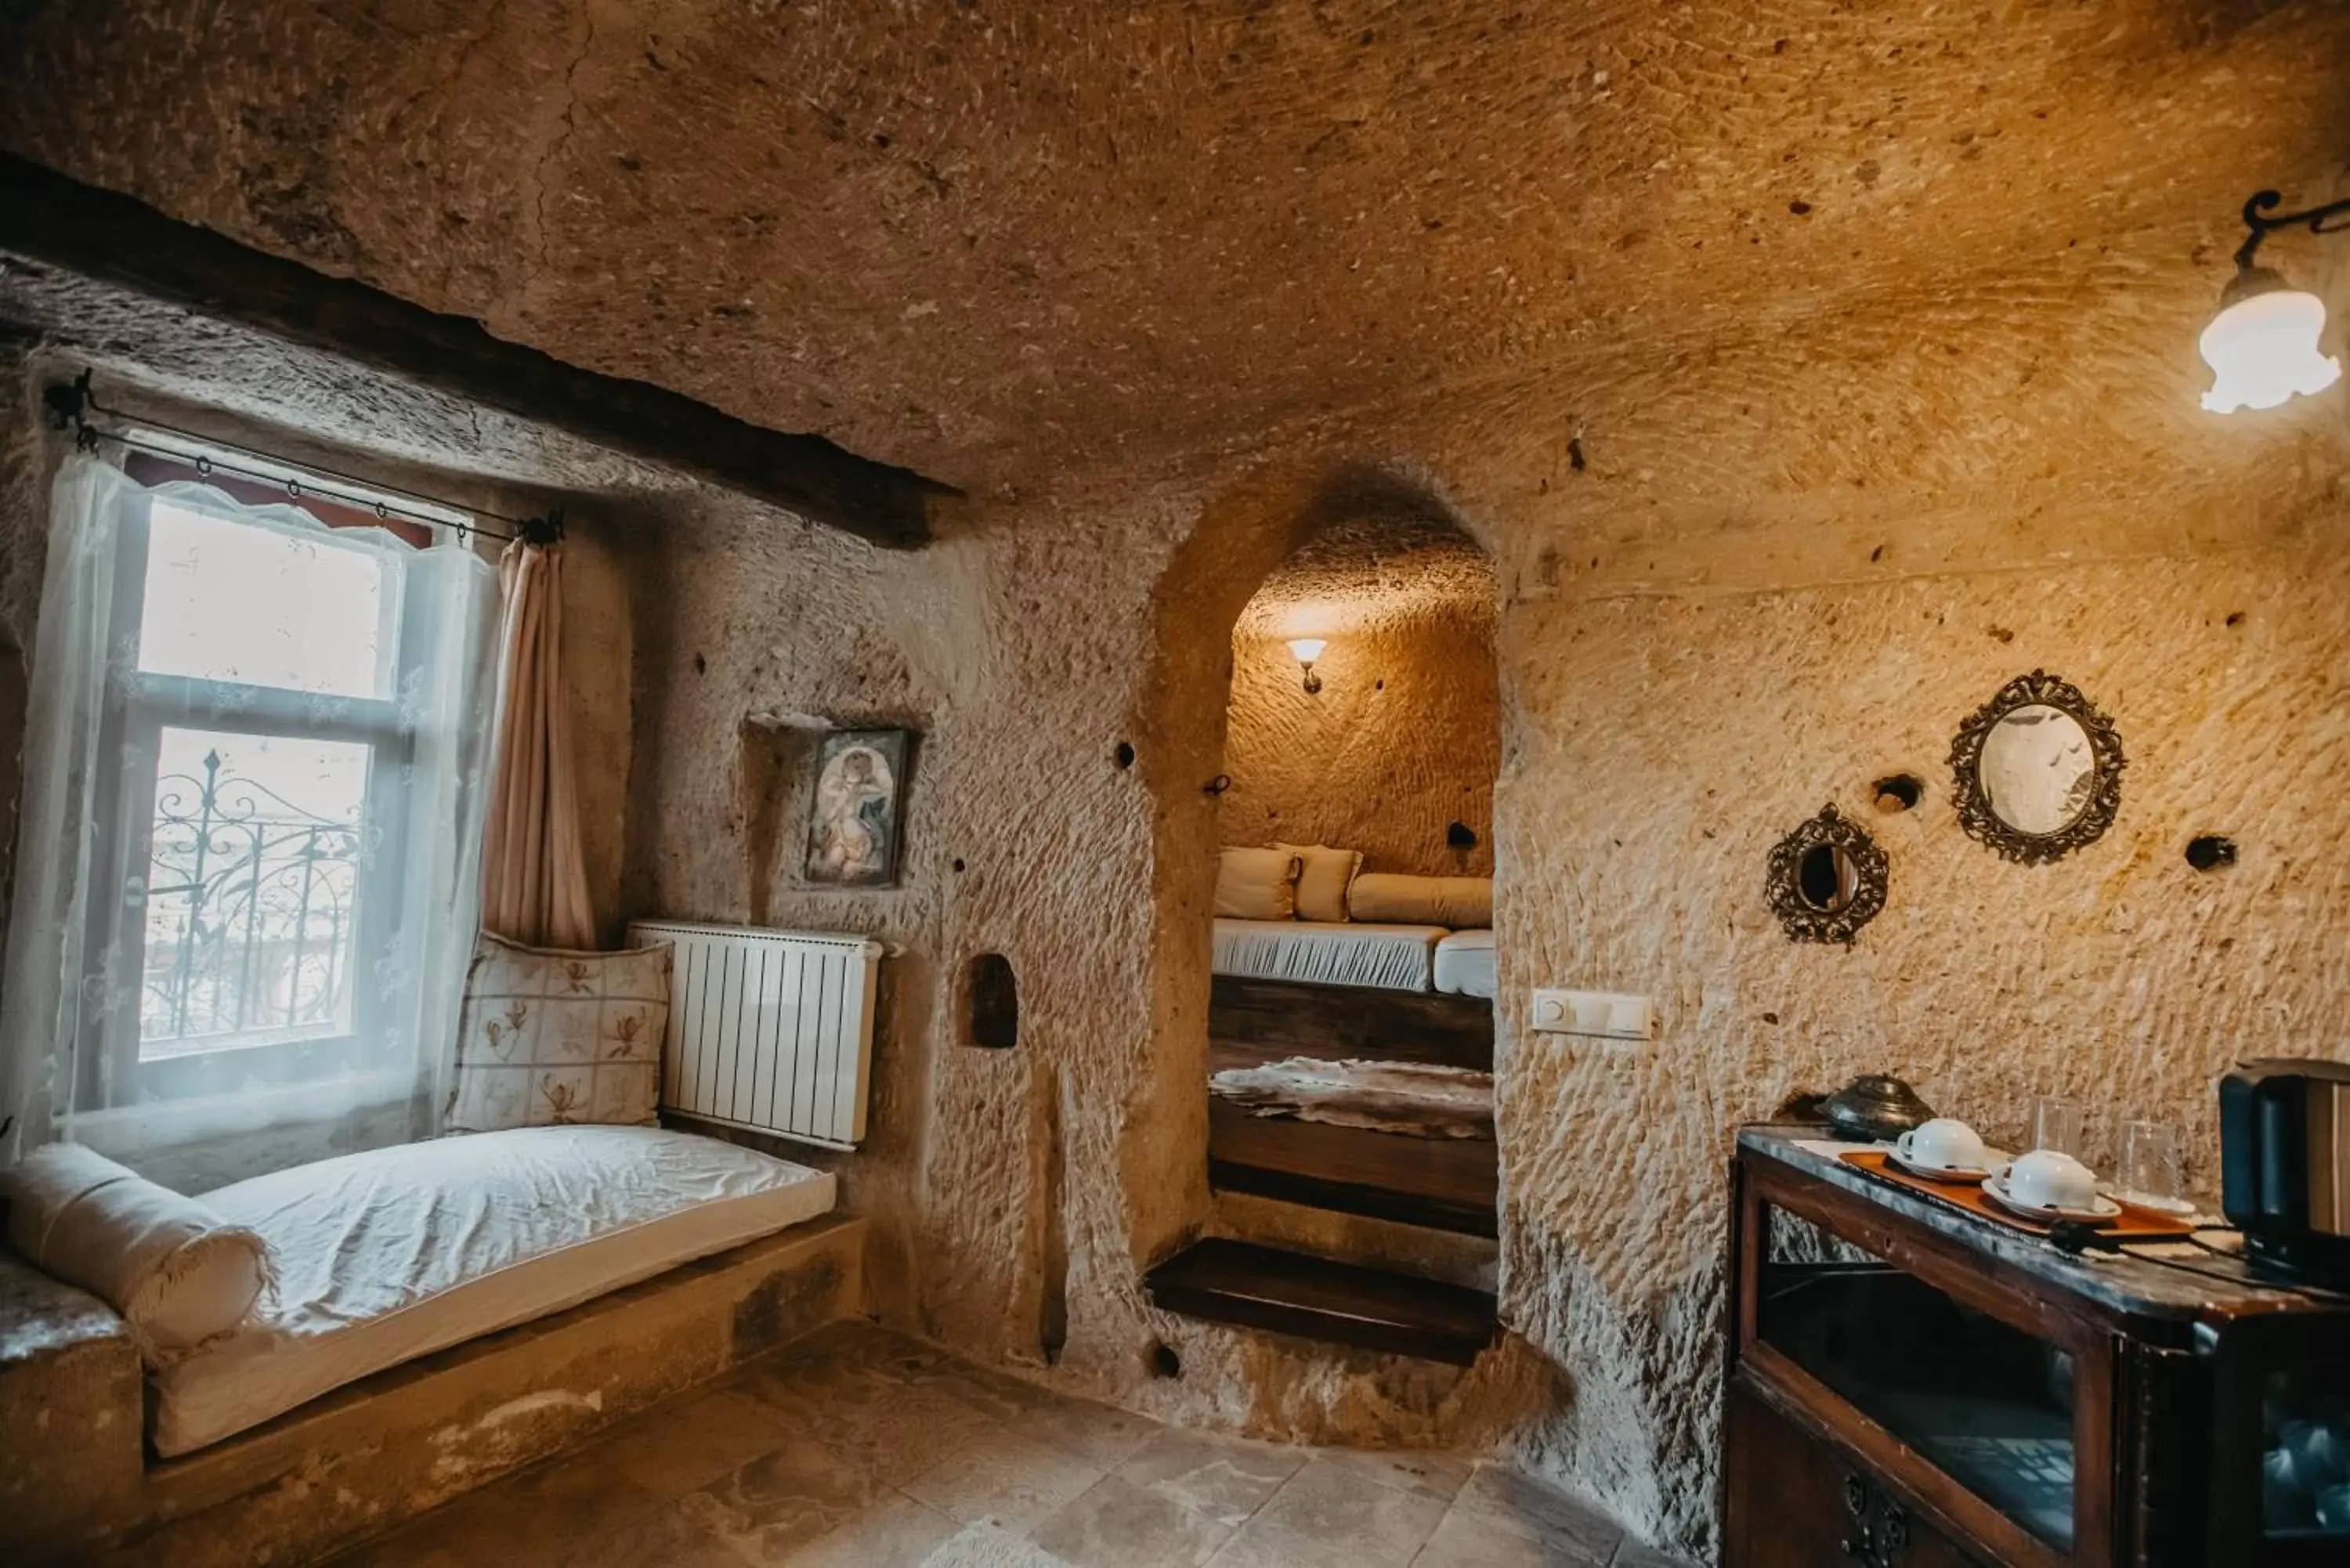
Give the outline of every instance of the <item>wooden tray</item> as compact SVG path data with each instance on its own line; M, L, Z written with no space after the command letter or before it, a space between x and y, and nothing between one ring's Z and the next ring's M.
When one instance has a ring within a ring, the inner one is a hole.
M2052 1225L2026 1219L2005 1209L1985 1195L1982 1185L1944 1183L1909 1175L1891 1164L1882 1149L1844 1152L1839 1158L1894 1185L1931 1197L1973 1215L2033 1235L2046 1235ZM2082 1221L2102 1234L2127 1240L2147 1240L2190 1235L2197 1227L2188 1220L2122 1203L2120 1215L2109 1220Z

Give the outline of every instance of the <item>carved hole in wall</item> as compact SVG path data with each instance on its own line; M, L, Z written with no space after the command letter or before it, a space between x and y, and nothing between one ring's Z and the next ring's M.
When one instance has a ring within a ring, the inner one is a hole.
M2206 835L2192 838L2186 847L2185 857L2191 867L2199 871L2207 871L2236 863L2238 849L2233 840L2224 836Z
M1180 1355L1175 1349L1162 1341L1153 1341L1146 1355L1146 1364L1153 1376L1165 1379L1180 1377L1182 1370Z
M1923 784L1916 775L1903 773L1878 779L1871 787L1875 804L1879 812L1891 815L1913 809L1922 798Z
M1000 953L985 952L972 958L967 971L968 1044L984 1049L1011 1049L1018 1044L1019 1011L1016 977L1008 959Z
M1114 757L1116 766L1121 770L1130 769L1136 759L1136 750L1129 742L1120 741L1115 749Z

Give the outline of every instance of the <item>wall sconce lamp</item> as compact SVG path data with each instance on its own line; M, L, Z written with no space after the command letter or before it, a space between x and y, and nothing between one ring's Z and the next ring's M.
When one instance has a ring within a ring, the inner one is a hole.
M2241 213L2250 234L2235 254L2238 271L2222 291L2220 310L2199 337L2200 354L2214 373L2214 384L2202 397L2203 409L2217 413L2278 407L2295 394L2314 394L2332 385L2341 376L2339 359L2321 354L2317 342L2325 324L2324 303L2314 294L2293 288L2279 272L2255 264L2257 251L2271 231L2303 225L2320 235L2350 225L2350 219L2329 224L2327 221L2350 214L2350 199L2278 217L2265 215L2282 200L2275 190L2251 195Z
M1314 669L1315 662L1321 657L1326 647L1326 639L1302 638L1289 640L1287 646L1302 668L1304 691L1310 694L1318 693L1323 683Z

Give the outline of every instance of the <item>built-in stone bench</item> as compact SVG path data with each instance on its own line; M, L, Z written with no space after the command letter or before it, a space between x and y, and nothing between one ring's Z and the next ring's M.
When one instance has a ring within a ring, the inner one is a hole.
M837 1213L681 1267L561 1313L413 1361L346 1386L255 1429L174 1460L149 1461L142 1440L144 1379L122 1321L106 1305L0 1251L0 1557L13 1563L114 1563L190 1568L309 1562L386 1529L822 1324L863 1310L866 1221Z

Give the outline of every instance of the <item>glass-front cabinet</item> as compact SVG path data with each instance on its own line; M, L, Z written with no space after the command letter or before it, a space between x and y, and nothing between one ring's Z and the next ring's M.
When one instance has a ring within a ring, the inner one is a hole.
M2076 1351L1881 1259L1783 1210L1768 1208L1770 1239L1761 1267L1755 1336L1826 1391L1887 1432L2011 1521L2058 1552L2071 1552L2076 1537Z
M2350 1564L2350 1320L2289 1314L2241 1324L2221 1343L2214 1427L2221 1456L2222 1511L2230 1520L2231 1533L2257 1538L2256 1561L2263 1564Z
M1734 1166L1723 1558L1731 1568L1904 1567L2350 1563L2350 1300L2251 1281L2240 1264L2184 1244L2169 1258L2083 1257L1883 1182L1847 1164L1811 1129L1754 1128L1742 1133Z

